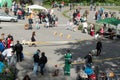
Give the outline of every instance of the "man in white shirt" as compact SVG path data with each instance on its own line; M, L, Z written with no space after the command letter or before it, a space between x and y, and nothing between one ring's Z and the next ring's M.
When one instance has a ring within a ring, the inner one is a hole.
M12 49L13 44L10 44L10 48L6 49L2 52L2 55L6 58L4 59L8 59L7 60L8 65L11 65L11 58L13 54L13 47Z

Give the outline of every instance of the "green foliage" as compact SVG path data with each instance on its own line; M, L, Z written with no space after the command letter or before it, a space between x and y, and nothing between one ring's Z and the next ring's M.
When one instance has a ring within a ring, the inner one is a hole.
M5 63L4 61L4 63L6 66L2 73L0 73L0 80L15 80L17 74L17 70L14 64L14 66L8 66L6 61Z
M78 30L82 30L82 25L79 25Z
M65 5L66 3L83 3L84 5L87 5L90 4L90 3L92 1L93 3L97 3L97 5L99 5L99 3L102 3L102 5L105 5L105 3L115 3L116 5L120 5L120 0L44 0L44 2L45 4L51 4L52 3L52 1L55 1L59 3L61 3L63 1L65 2ZM107 4L106 5L107 5ZM109 5L109 4L108 5Z
M70 11L68 10L64 11L63 10L62 15L65 17L69 18L71 17L66 14Z

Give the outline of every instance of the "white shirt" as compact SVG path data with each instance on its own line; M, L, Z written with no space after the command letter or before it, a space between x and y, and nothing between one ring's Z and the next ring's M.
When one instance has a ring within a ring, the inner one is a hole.
M12 50L13 52L12 48L7 48L9 49L5 49L2 53L3 56L8 56L6 57L12 56Z
M83 24L83 28L87 27L85 28L87 28L88 26L87 22L85 22L81 23Z

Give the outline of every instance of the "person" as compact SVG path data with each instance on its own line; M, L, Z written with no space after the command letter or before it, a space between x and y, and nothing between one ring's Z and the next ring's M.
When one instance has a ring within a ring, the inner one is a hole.
M86 34L88 33L87 26L88 28L88 23L86 22L84 22L82 23L83 27L83 33L87 33Z
M74 25L71 19L67 22L66 29L67 30L72 30L72 26Z
M59 11L61 11L62 7L61 3L60 5L59 3Z
M84 58L85 60L86 58L86 65L91 65L92 61L92 55L90 51Z
M30 75L25 75L23 79L24 80L31 80L29 76Z
M108 33L110 34L109 38L112 39L113 39L114 34L112 29L110 28L108 28Z
M55 65L54 70L52 76L58 76L59 74L59 70L57 65Z
M6 67L4 63L0 61L0 73L4 73L3 72L5 68Z
M34 54L33 56L34 62L34 66L33 70L34 74L37 74L39 61L39 53L41 52L38 48L37 50Z
M45 22L44 27L48 28L50 24L49 21L50 21L48 17L46 15L45 20Z
M14 39L12 35L10 34L8 34L8 35L5 42L6 46L6 48L10 48L10 44L12 43Z
M3 43L1 38L0 41L0 52L3 52L5 48L4 44Z
M39 21L41 22L39 22L41 25L42 21L42 15L43 15L40 11L38 15L39 17Z
M104 33L104 27L103 26L101 27L99 32L100 32L101 37L103 37Z
M23 49L22 43L21 45L20 43L17 39L17 43L15 45L15 49L17 58L17 62L21 61L20 62L22 61L22 56L21 58Z
M90 24L90 35L93 36L94 36L95 32L95 25L94 24Z
M65 60L64 73L64 75L69 76L70 76L70 66L72 57L72 53L71 55L70 50L67 50L67 52L64 56Z
M4 55L3 57L1 50L0 53L0 62L3 62L4 60Z
M34 28L32 27L33 21L32 17L33 19L33 14L31 12L28 17L28 19L29 29L30 29Z
M34 30L32 33L31 41L32 43L33 41L32 46L34 45L35 47L36 45L34 42L37 40L35 38L36 34Z
M99 40L96 45L97 55L98 57L100 55L102 47L102 43L101 40Z
M69 7L70 5L70 9L68 10L72 10L72 3L70 3Z
M5 11L6 12L4 13L9 14L9 10L6 6Z
M84 71L88 76L88 77L94 73L94 72L91 66L87 65L84 70Z
M13 53L13 49L14 45L12 44L10 44L10 48L5 49L2 53L2 54L5 58L7 60L7 64L10 65L11 65L11 60Z
M40 71L41 75L44 75L44 69L45 65L47 62L48 61L46 55L45 57L45 52L43 52L42 51L41 56L39 60Z
M11 36L8 36L7 40L7 44L6 42L7 46L5 47L10 48L10 43L11 45L12 41L10 37Z
M38 17L37 19L36 17L35 26L37 30L40 29L39 21Z
M1 39L5 41L6 39L5 38L5 34L3 32L1 35Z
M21 19L22 15L22 11L19 9L18 8L17 13L18 19Z
M25 19L25 15L26 13L24 9L22 9L22 19Z

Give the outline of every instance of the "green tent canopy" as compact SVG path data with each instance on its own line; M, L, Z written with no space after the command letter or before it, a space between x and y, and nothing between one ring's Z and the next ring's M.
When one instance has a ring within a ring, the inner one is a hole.
M120 19L114 18L107 18L103 19L96 21L98 23L109 24L117 26L119 23L120 25Z
M6 4L4 3L7 3L7 7L10 8L12 5L12 0L0 0L0 7L4 7L2 6Z

